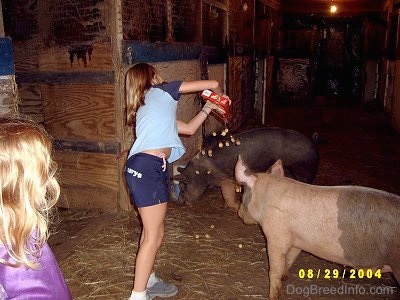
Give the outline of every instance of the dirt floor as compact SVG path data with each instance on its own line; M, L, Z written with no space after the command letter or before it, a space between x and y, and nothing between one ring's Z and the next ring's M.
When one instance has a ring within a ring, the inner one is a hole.
M231 211L223 208L223 201L218 187L208 190L199 202L191 206L170 203L166 224L165 239L157 258L155 269L159 276L179 286L179 294L169 299L267 299L268 287L268 260L266 250L266 241L258 226L247 226ZM319 137L320 165L315 185L363 185L400 194L400 135L393 130L384 114L375 112L363 112L358 108L342 108L326 105L309 107L274 108L268 116L268 125L295 129L310 136L316 131ZM66 278L74 299L128 299L132 286L135 259L140 231L140 224L134 212L113 214L86 211L60 210L58 222L52 227L53 234L49 240ZM342 278L343 267L302 252L291 269L288 280L283 284L285 299L400 299L400 290L394 279L387 273L380 278ZM323 277L329 273L331 278Z

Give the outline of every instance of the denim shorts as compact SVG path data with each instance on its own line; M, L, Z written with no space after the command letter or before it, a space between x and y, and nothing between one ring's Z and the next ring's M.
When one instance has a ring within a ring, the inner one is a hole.
M158 204L170 201L170 184L169 165L166 161L166 168L163 172L163 164L164 162L162 158L152 155L144 153L138 153L128 158L125 169L125 178L129 189L131 201L132 204L139 208Z

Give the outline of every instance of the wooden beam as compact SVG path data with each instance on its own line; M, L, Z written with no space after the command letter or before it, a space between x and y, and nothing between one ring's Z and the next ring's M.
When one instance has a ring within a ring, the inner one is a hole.
M178 42L174 43L160 42L152 43L148 42L136 41L128 40L130 41L125 41L123 51L123 57L128 65L139 62L156 62L180 60L184 60L199 59L201 51L201 45L197 43L182 43Z
M59 174L60 182L63 188L67 187L75 189L97 189L98 191L107 190L118 192L120 187L116 179L119 175L118 172L119 172L115 155L96 153L68 152L62 151L54 151L53 156L59 167L57 173Z
M3 15L2 10L2 4L1 0L0 1L0 37L4 37L5 36L4 23Z
M123 30L122 15L123 9L122 0L109 0L110 5L106 6L111 10L109 14L111 18L110 26L111 38L113 69L115 73L114 93L115 109L115 119L116 139L119 141L121 149L129 149L132 141L129 137L132 132L132 128L125 126L125 121L126 117L125 112L125 75L123 63ZM117 202L118 208L129 212L132 208L130 202L130 198L128 190L126 187L124 175L125 159L121 157L117 162L118 172L118 182L119 188Z
M21 72L16 72L16 80L18 84L25 83L53 84L79 84L83 83L94 84L113 84L115 76L113 71L92 71L82 72L78 71L74 72L47 72L23 71Z
M116 142L91 141L63 140L57 139L53 141L53 146L56 151L82 152L97 153L111 154L115 154L120 155L120 143Z

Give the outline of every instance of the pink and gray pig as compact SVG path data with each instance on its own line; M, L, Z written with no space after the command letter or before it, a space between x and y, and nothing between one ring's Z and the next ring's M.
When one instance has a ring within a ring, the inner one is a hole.
M267 246L269 262L269 275L270 285L269 300L279 299L282 294L282 278L286 278L289 269L299 254L303 250L323 259L358 269L380 269L384 272L392 272L397 281L400 282L400 196L380 190L359 186L319 186L305 183L285 177L282 163L279 159L266 173L253 173L239 155L235 168L235 176L237 181L245 185L242 201L238 214L246 224L259 224L267 239Z

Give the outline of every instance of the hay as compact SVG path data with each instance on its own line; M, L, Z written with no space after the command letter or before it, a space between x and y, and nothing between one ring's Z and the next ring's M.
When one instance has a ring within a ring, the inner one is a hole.
M252 299L262 298L261 295L265 296L266 284L266 263L265 242L257 226L244 226L238 218L229 210L223 209L221 197L209 197L208 209L200 213L202 203L192 207L170 204L166 221L165 238L157 257L155 269L159 276L179 286L179 295L170 299L234 299L239 295ZM76 247L60 264L68 284L75 299L128 299L131 290L134 272L135 255L137 250L141 227L136 215L132 213L119 213L116 218L101 230L92 234L85 243ZM69 211L65 216L66 223L75 218L82 224L88 220L82 213ZM260 272L262 283L255 285L253 277ZM213 190L210 195L219 194L218 190ZM79 235L79 232L70 232L71 236ZM242 276L247 278L243 283Z

